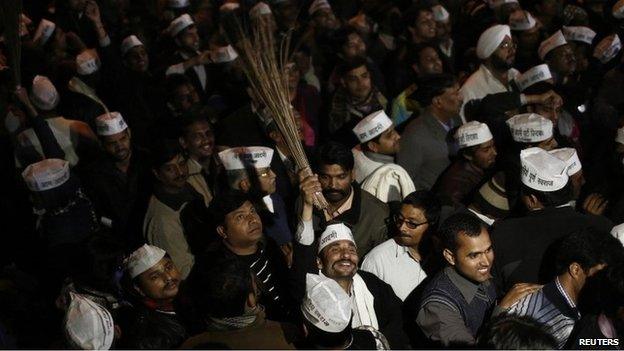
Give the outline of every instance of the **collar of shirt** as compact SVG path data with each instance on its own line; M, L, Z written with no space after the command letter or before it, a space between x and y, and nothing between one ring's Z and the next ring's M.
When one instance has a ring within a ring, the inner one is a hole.
M439 48L442 52L444 54L448 57L452 56L453 43L454 43L453 39L449 38L446 42L442 42L439 44Z
M510 85L508 84L506 85L502 83L499 79L495 77L489 69L483 64L482 63L479 69L483 71L484 80L485 80L487 85L498 85L503 89L507 91L510 91ZM513 80L513 76L512 71L510 68L507 72L508 82L509 83Z
M274 208L273 201L270 195L268 195L262 198L263 201L267 207L267 208L271 213L275 213Z
M581 315L577 308L576 304L574 302L567 293L560 282L558 277L556 277L555 280L555 284L557 288L557 289L568 305L576 314L577 318L580 319Z
M368 151L364 151L365 156L372 160L373 161L381 163L386 164L394 163L394 156L390 155L386 155Z
M395 246L395 257L404 256L402 255L407 255L412 259L417 262L421 262L419 260L414 257L408 247L399 245L395 240L392 240Z
M443 122L436 118L436 119L445 130L447 132L449 132L452 127L452 121L448 121L450 122L448 124Z
M289 162L290 162L290 159L280 151L279 147L276 146L275 149L277 151L280 158L284 163Z
M491 280L478 284L474 283L465 278L455 271L453 267L450 266L445 268L445 272L455 287L459 289L462 295L467 303L471 303L476 294L480 287L484 286L485 287L489 286Z
M470 208L468 208L469 211L478 217L481 221L485 222L488 226L492 226L494 224L495 220L488 217L482 214L481 214L474 210Z
M196 174L201 174L203 167L197 161L190 157L189 157L187 161L188 170L189 172L189 176L198 175Z
M329 221L347 211L352 207L354 192L353 186L351 186L351 192L348 198L339 208L334 211L334 213L330 214L326 211L324 212L326 220Z

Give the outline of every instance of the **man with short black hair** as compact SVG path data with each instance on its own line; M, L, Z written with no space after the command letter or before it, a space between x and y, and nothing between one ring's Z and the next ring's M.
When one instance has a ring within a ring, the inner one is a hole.
M292 349L301 337L295 325L269 320L259 302L259 288L262 284L257 275L253 274L248 264L241 260L232 258L210 263L198 261L197 268L189 282L192 300L201 318L206 324L201 328L205 331L187 340L180 348L187 349L196 348L263 349Z
M460 124L459 113L462 103L462 99L457 81L452 75L444 74L437 74L423 77L417 82L418 88L417 95L420 103L425 109L419 118L409 123L403 133L401 141L401 148L397 155L397 163L403 167L410 175L417 189L430 189L438 177L450 164L449 155L455 153L455 146L447 143L447 134L452 128Z
M374 247L387 239L387 227L385 221L389 214L387 205L369 193L362 190L354 180L354 159L351 150L339 143L331 142L320 147L317 154L317 175L313 175L303 178L300 186L303 195L303 189L310 187L322 192L329 205L328 209L321 211L312 207L305 201L297 213L301 214L309 212L311 221L304 223L319 232L328 223L332 221L339 221L347 223L352 227L353 234L358 247L358 254L362 257Z
M334 94L329 114L328 125L328 130L332 139L342 142L350 146L358 144L357 138L351 132L352 128L362 119L372 112L385 109L387 104L387 100L373 84L371 77L371 73L365 58L357 57L344 63L337 68L337 72L340 79L340 86Z
M452 164L439 177L434 188L437 194L441 195L443 199L454 205L462 203L466 200L470 200L472 194L478 186L482 184L486 178L488 170L492 169L495 165L497 153L492 134L486 124L475 121L471 121L459 127L455 134L455 138L459 144L460 150L459 149L460 158Z

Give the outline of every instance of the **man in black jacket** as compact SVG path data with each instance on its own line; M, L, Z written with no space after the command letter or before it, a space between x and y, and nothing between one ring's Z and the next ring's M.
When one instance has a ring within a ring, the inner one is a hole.
M569 204L573 198L571 186L568 180L566 163L539 148L530 148L522 151L520 156L522 165L521 178L521 199L529 212L525 217L513 218L496 223L492 232L492 240L496 258L493 268L493 272L499 296L503 294L516 283L522 282L535 283L544 283L554 279L554 254L558 240L577 230L590 227L609 232L613 224L605 218L576 212Z
M406 347L408 342L402 328L403 319L401 309L401 302L390 286L372 274L364 271L358 271L359 257L355 240L351 231L344 223L329 224L318 240L314 240L315 235L311 224L313 200L316 192L321 188L315 175L305 179L301 186L301 191L304 197L304 207L296 236L298 242L294 246L291 289L296 299L300 301L304 297L306 283L305 278L307 273L321 274L334 280L351 296L353 303L352 307L353 317L351 325L355 328L362 325L369 325L380 331L387 339L391 347L397 349Z

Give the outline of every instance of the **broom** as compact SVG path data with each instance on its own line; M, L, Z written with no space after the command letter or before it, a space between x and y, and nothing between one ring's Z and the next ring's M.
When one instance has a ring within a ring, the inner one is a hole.
M74 77L69 81L68 86L69 90L79 94L81 94L87 97L102 106L106 114L109 114L109 111L107 107L96 94L94 90L77 77Z
M246 34L241 23L232 13L226 17L225 26L233 30L226 30L230 42L237 50L241 59L243 69L252 89L259 101L265 105L271 117L275 122L285 141L290 152L294 159L298 169L303 171L306 176L312 175L310 165L301 142L291 105L285 68L287 63L290 43L290 33L281 40L278 47L271 28L261 21L251 21L251 36ZM316 194L314 204L318 209L325 210L329 207L327 202L321 192Z
M20 22L20 18L22 10L22 4L21 0L0 0L0 19L4 26L4 35L6 43L8 57L9 63L12 69L13 78L15 87L21 86L21 69L20 65L21 61L21 41L19 33Z

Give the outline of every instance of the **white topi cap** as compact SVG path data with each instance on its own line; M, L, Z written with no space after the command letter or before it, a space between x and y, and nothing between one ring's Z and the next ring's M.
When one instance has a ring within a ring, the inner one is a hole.
M624 127L617 129L617 132L615 140L618 143L624 145Z
M436 5L431 8L435 22L445 22L450 19L450 15L449 13L444 6L437 4L439 5Z
M56 24L46 19L41 19L41 20L37 28L33 37L33 42L39 42L40 45L44 45L50 39L56 28Z
M137 36L133 35L131 35L127 37L122 41L120 49L121 49L122 56L125 56L128 52L131 49L138 46L143 46L144 44L139 40Z
M317 11L323 9L330 9L331 11L331 6L327 0L314 0L310 6L308 10L308 15L312 15Z
M174 9L178 9L183 8L190 6L190 4L189 0L168 0L167 3L167 7Z
M546 192L552 192L564 188L568 181L567 166L565 162L547 152L541 148L533 147L521 151L520 157L521 161L521 180L524 185L536 190Z
M270 166L274 151L273 149L267 147L257 146L253 146L249 147L242 147L232 148L221 151L218 155L223 165L226 170L237 170L244 169L247 167L253 167L257 169L266 168Z
M517 5L518 1L516 0L490 0L488 1L490 9L495 9L505 4L516 3Z
M360 121L352 130L362 144L369 141L380 135L385 131L392 126L392 120L387 116L383 110L379 110L369 115Z
M214 63L226 63L234 61L238 56L236 50L230 45L220 47L215 50L211 52L211 58Z
M624 0L619 0L614 4L612 8L612 12L613 16L617 19L621 19L624 18Z
M95 302L79 294L70 292L70 302L65 317L65 333L72 346L85 350L108 350L112 346L114 338L114 324L112 316L106 309Z
M529 87L539 82L548 80L553 78L549 68L548 64L542 64L531 68L515 79L516 84L521 91L523 91Z
M522 10L517 10L510 15L509 20L509 25L511 30L518 31L524 31L532 29L536 26L537 22L530 12Z
M597 33L588 27L582 26L562 26L562 32L564 36L567 41L577 41L585 43L591 45Z
M22 176L28 188L34 192L40 192L56 188L68 181L70 177L70 171L69 164L67 161L59 159L44 159L44 160L31 164L22 172Z
M77 55L76 59L77 69L77 73L84 76L89 75L97 71L100 66L100 62L99 57L95 49L87 49Z
M596 46L594 50L593 56L601 61L603 64L608 62L612 59L617 55L621 48L621 42L619 37L617 34L613 34L602 39Z
M172 37L177 36L181 31L190 26L195 24L190 15L186 14L182 14L171 22L166 31Z
M326 332L333 333L337 333L341 332L347 328L351 320L352 308L351 298L349 296L336 281L321 275L317 275L308 273L306 276L306 293L302 301L301 310L305 319L316 327Z
M125 259L124 263L126 271L132 280L133 279L157 264L166 255L166 251L156 246L145 244L143 246L133 252L130 256Z
M58 93L55 87L51 81L47 77L38 75L34 77L31 89L31 93L32 103L39 109L44 111L48 111L54 109L58 105L60 98Z
M335 224L328 225L321 235L319 240L318 253L322 252L322 249L331 244L337 241L347 240L351 242L356 245L354 238L350 229L343 223L337 223Z
M117 134L125 131L128 127L125 121L122 116L119 112L109 112L101 115L97 117L95 121L96 127L96 131L99 136L108 136Z
M523 114L517 115L507 120L506 122L510 129L514 140L521 143L534 143L547 140L553 136L553 123L548 119L540 115L533 113L527 113Z
M552 35L541 43L538 49L538 54L541 60L543 60L549 52L556 48L567 44L566 38L564 36L561 30L559 30Z
M477 56L481 59L486 59L492 55L507 36L511 38L511 33L509 25L499 25L501 24L492 26L484 31L479 38L477 44L476 50Z
M617 225L612 228L610 233L623 244L624 244L624 223Z
M255 19L262 17L263 15L267 15L272 14L272 12L269 6L269 5L264 2L260 1L255 5L251 8L249 14L250 18Z
M481 123L477 121L471 121L464 124L459 127L456 132L455 137L458 142L460 149L482 144L493 139L493 137L488 127L485 123Z
M550 154L553 155L566 163L567 167L567 175L571 176L577 173L582 170L582 165L578 156L576 149L572 148L562 148L549 151Z
M240 4L237 2L225 2L224 4L220 6L219 11L222 12L226 12L233 11L239 8L240 8Z

